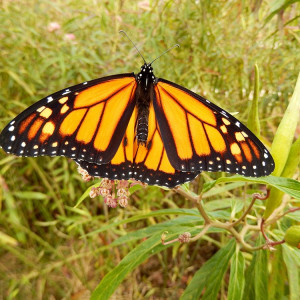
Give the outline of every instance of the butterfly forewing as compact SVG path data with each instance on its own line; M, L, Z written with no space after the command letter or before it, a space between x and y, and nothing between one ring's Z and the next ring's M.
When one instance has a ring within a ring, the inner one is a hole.
M165 147L172 166L178 170L187 171L203 170L214 171L222 171L255 177L269 175L274 169L274 162L269 152L250 130L231 115L202 97L178 85L163 79L159 79L155 89L154 106Z
M6 151L21 156L32 156L45 155L56 156L60 155L72 158L83 158L87 161L101 163L110 162L117 150L124 135L128 123L135 105L135 92L137 84L133 74L122 74L98 79L80 84L63 90L46 97L30 107L14 119L3 131L0 136L0 146Z

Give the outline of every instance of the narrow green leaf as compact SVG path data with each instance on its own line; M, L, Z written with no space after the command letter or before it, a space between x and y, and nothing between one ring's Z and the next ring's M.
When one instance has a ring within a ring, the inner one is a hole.
M270 5L270 9L269 14L266 18L265 20L265 24L270 21L273 17L275 15L281 11L282 10L284 10L289 6L296 2L299 2L299 0L273 0Z
M24 80L23 81L19 75L11 70L5 70L6 73L17 83L31 96L35 95L34 94L34 88L31 88Z
M291 147L289 155L284 169L281 175L283 177L291 178L295 173L300 163L300 135L296 141L295 141Z
M230 272L230 276L228 292L228 299L235 300L240 300L242 297L244 292L245 280L244 272L245 270L245 261L243 255L239 250L239 247L236 247L236 251L233 256L232 259Z
M250 300L254 299L259 300L268 300L268 283L267 254L267 250L259 250L254 253L250 266L247 269L245 275L245 282L246 282L244 291L244 295L243 300ZM257 246L263 243L263 239L260 235L256 242L256 246Z
M271 267L272 271L270 274L269 285L268 289L269 291L269 298L272 299L283 299L284 297L284 291L286 279L286 275L285 268L283 261L282 248L280 245L270 256L269 262L271 263Z
M44 200L48 198L49 197L45 194L40 192L28 191L23 191L19 192L17 191L13 193L15 196L21 199L27 199L40 200Z
M287 270L289 281L288 279L289 284L290 300L298 300L299 298L300 293L299 282L299 268L300 264L299 257L296 252L295 254L296 251L300 252L295 248L291 248L291 247L287 245L283 245L283 257Z
M195 274L193 278L188 286L180 298L180 300L198 300L205 286L206 288L205 293L201 299L216 299L219 289L220 289L223 277L227 269L229 261L232 256L234 252L235 246L235 240L232 238L226 246L222 248L201 267Z
M255 280L255 254L254 254L251 262L249 267L246 269L245 276L245 281L247 284L245 285L243 297L242 299L245 300L250 300L255 299L254 278Z
M90 300L103 300L110 299L110 297L118 286L129 272L135 268L148 258L153 255L171 246L171 244L166 246L161 243L161 234L156 234L144 242L139 245L134 249L126 256L123 259L119 264L102 279L100 283L94 291L91 296Z
M255 274L254 286L255 290L255 299L258 300L267 300L268 298L268 274L267 255L267 251L265 250L258 250L255 254L255 268L254 266ZM263 239L261 235L260 236L258 244L262 244L263 243Z
M273 175L280 176L285 166L290 150L293 141L296 128L299 121L300 107L300 73L299 73L294 92L292 96L288 106L280 123L277 130L272 144L271 151L273 157L275 161L275 169Z
M289 178L278 177L274 176L260 177L261 178L246 177L235 175L236 176L226 177L221 177L214 181L212 181L207 184L205 184L205 190L211 189L214 185L225 182L231 182L240 181L253 183L270 185L284 192L297 199L300 199L300 182L297 181Z
M131 223L139 220L146 219L150 217L153 217L167 215L184 215L197 217L197 219L201 222L202 218L199 213L196 209L163 209L161 210L153 211L149 213L136 215L132 217L128 218L118 221L112 221L111 223L96 230L87 234L87 236L89 235L93 235L97 233L103 232L113 227L116 227L125 224Z
M259 91L260 87L259 86L259 71L258 66L259 65L255 64L255 75L254 92L254 96L252 102L251 108L249 112L248 117L247 127L258 137L260 137L260 130L259 113L258 109Z

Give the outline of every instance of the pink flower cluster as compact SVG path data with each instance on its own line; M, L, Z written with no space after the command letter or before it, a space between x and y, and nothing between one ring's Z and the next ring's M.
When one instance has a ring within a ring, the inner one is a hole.
M130 184L127 180L119 180L121 181L110 180L106 178L104 178L98 187L92 187L91 191L90 192L90 197L93 198L97 196L102 196L104 199L104 203L108 205L108 206L112 208L116 208L118 205L122 207L126 207L128 203L129 190Z

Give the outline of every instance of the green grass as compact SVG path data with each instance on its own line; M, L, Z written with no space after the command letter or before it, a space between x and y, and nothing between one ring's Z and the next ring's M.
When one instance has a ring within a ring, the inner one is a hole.
M47 95L66 87L91 79L117 73L138 72L143 62L128 40L118 33L120 29L125 30L149 62L173 44L179 43L180 47L163 56L153 65L156 76L168 79L195 91L232 113L239 112L236 117L246 124L254 91L255 63L259 67L260 83L259 114L262 140L269 148L291 97L300 68L299 51L299 2L287 7L282 16L276 14L267 23L265 19L275 10L271 1L263 1L260 7L254 6L260 1L150 1L149 6L147 1L32 1L13 1L3 0L0 11L0 129L25 108ZM220 248L229 247L237 266L231 274L223 268L225 277L218 282L220 299L226 299L229 285L231 296L236 292L229 283L229 277L243 278L243 263L246 268L246 287L252 276L264 278L261 283L253 283L253 290L245 289L245 299L255 299L251 295L262 295L268 287L271 300L283 297L293 300L299 289L299 268L291 269L299 251L285 246L272 253L262 252L233 254L228 233L220 229L212 230L199 241L183 245L176 243L164 247L160 242L160 236L164 230L168 231L168 240L189 229L195 235L202 223L193 204L174 192L156 187L141 188L131 195L130 204L126 209L108 209L101 198L85 199L75 208L76 204L88 187L96 183L83 183L74 164L66 158L18 158L6 154L0 150L0 299L88 299L101 280L114 289L112 299L175 299L191 290L196 296L199 291L193 289L197 276L206 270L218 273L214 266L219 257L213 256ZM259 190L260 185L242 182L226 183L221 180L204 195L205 208L219 221L228 221L240 216L252 193ZM280 239L287 228L300 220L300 216L297 212L280 219L268 233L272 239ZM189 186L189 190L198 193L200 186L217 179L222 174L205 173ZM264 202L257 201L249 217L252 226L264 214ZM254 246L258 236L256 230L247 236L248 242ZM48 26L52 21L61 25L59 30L50 33ZM293 174L289 176L299 180L299 169L295 162ZM211 283L202 281L208 292L215 288ZM68 40L65 34L75 34L75 40ZM118 288L116 275L122 276ZM207 292L204 297L216 299ZM299 136L299 124L294 137ZM285 210L291 205L289 197ZM199 268L206 262L209 267ZM293 205L300 205L294 198ZM270 271L265 275L263 268Z

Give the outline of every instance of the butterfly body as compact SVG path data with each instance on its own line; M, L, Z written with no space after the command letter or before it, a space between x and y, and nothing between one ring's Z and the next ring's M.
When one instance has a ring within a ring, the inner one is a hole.
M256 177L269 175L274 169L274 162L269 152L254 134L234 117L204 98L183 87L164 79L155 77L151 64L145 63L138 74L130 73L109 76L82 83L57 92L44 98L31 106L19 115L5 127L0 135L0 145L6 152L21 156L37 156L42 155L70 157L91 175L112 179L136 179L148 184L172 187L194 179L201 171L221 171Z
M148 136L148 126L149 110L150 104L153 100L153 96L154 86L156 83L156 78L153 73L153 69L150 64L145 64L141 67L141 71L137 74L136 79L138 83L136 94L136 103L138 116L137 119L137 125L136 132L138 143L146 145Z

